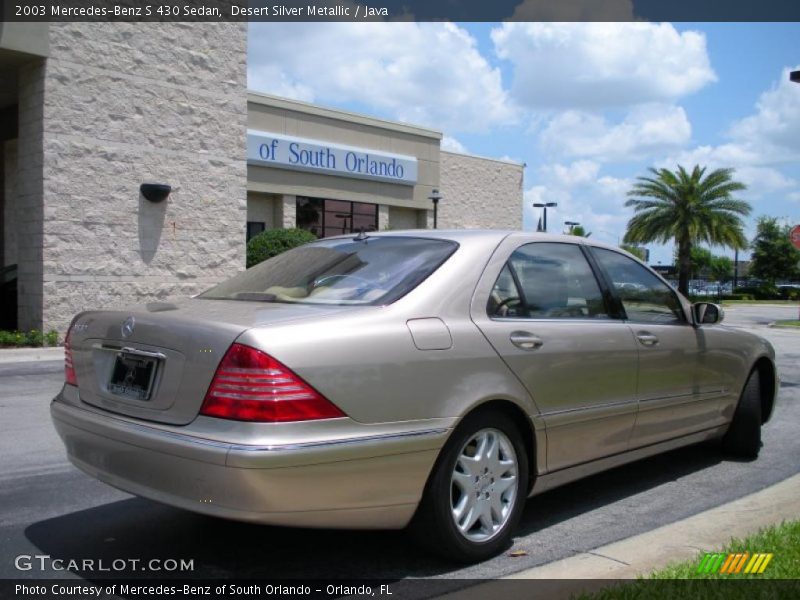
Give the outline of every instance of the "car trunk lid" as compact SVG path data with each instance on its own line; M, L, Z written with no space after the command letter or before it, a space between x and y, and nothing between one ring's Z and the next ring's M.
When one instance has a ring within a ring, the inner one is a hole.
M157 302L124 310L86 312L78 316L71 330L70 341L81 400L94 406L119 414L168 424L187 424L197 416L216 368L229 347L247 329L301 319L315 318L346 310L350 307L250 302L227 300L190 299L174 303Z

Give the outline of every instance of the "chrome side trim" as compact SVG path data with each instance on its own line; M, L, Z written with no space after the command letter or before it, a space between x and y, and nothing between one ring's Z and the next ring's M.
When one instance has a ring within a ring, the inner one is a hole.
M164 437L189 444L215 447L227 450L251 452L274 452L298 450L331 446L337 446L416 437L440 435L447 433L448 428L435 428L423 430L371 435L358 437L284 444L262 445L236 444L203 438L167 430L156 427L151 427L110 416L98 416L88 411L58 401L58 395L53 403L65 412L78 411L87 414L94 422L113 421L113 426L120 426L154 436Z
M637 448L554 471L537 476L529 496L531 497L582 478L626 464L686 446L721 437L726 431L729 424L725 424L676 438Z
M254 451L276 451L291 450L329 446L336 446L352 444L367 443L381 440L398 439L423 436L428 435L440 435L448 432L447 428L439 428L425 430L374 435L352 438L299 443L295 444L272 445L260 446L233 444L229 445L231 450Z

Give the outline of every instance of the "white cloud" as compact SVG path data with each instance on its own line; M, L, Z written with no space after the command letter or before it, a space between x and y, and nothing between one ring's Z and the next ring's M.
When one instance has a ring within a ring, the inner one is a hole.
M520 105L537 108L597 108L633 105L654 102L669 102L698 90L717 79L710 65L704 34L694 31L678 32L672 25L637 22L615 23L566 23L516 22L503 24L491 33L498 56L511 62L514 68L513 96Z
M401 120L451 131L484 131L494 125L514 122L516 115L502 86L500 70L491 66L478 50L474 39L464 30L451 23L417 23L411 22L371 23L333 22L329 23L251 23L249 31L248 86L255 90L285 95L309 101L338 104L356 103Z
M556 182L561 187L568 188L589 183L596 181L599 170L599 164L595 162L586 160L580 160L567 165L559 164L551 164L543 166L539 170L540 177L545 180Z
M466 147L459 141L455 138L447 135L444 135L440 145L441 149L447 151L459 153L467 153Z
M566 220L579 222L598 239L615 244L623 234L630 214L624 206L626 195L632 184L632 180L601 174L599 164L592 161L581 160L566 164L555 163L545 165L536 170L534 177L536 183L524 192L524 220L527 228L535 229L541 210L532 208L533 203L556 202L559 206L548 209L548 229L552 232L562 232Z
M728 134L739 144L761 156L761 161L778 162L800 160L800 85L789 80L789 71L800 69L799 65L792 68L784 68L778 81L771 89L761 94L754 114L734 123Z
M690 168L697 163L711 168L735 168L735 178L748 186L748 190L740 195L747 198L758 198L765 195L796 188L800 183L780 170L783 165L800 162L800 86L789 81L789 68L785 68L772 88L761 94L753 114L734 122L727 132L730 141L716 146L705 145L679 152L659 162L658 166L673 168L678 164Z
M691 126L683 108L678 106L645 105L634 108L620 123L611 124L601 115L579 111L566 111L555 116L542 131L540 141L545 151L563 156L580 157L590 157L604 161L636 158L675 150L687 144L691 138Z

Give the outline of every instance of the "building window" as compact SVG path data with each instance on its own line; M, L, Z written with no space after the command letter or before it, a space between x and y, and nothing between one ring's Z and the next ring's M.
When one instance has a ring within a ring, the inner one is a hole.
M297 202L296 224L298 228L307 229L319 237L326 237L363 231L375 231L378 227L378 205L376 204L316 198L298 197Z
M248 243L251 239L265 230L265 223L261 222L247 221L247 228L246 239Z

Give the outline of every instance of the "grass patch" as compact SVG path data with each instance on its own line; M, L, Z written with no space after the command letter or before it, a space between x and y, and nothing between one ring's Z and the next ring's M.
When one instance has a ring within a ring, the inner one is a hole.
M635 600L648 598L698 598L702 600L711 599L796 598L800 597L800 521L788 521L762 530L744 539L734 538L720 553L772 553L773 557L762 574L743 574L699 573L698 568L706 553L701 553L693 560L670 565L629 583L624 583L601 590L594 594L579 596L583 600Z
M784 327L800 327L800 320L780 320L775 322L775 326Z
M57 331L53 330L46 333L38 330L31 330L27 332L19 331L10 331L0 330L0 348L42 347L45 346L57 346L59 342L59 336Z

